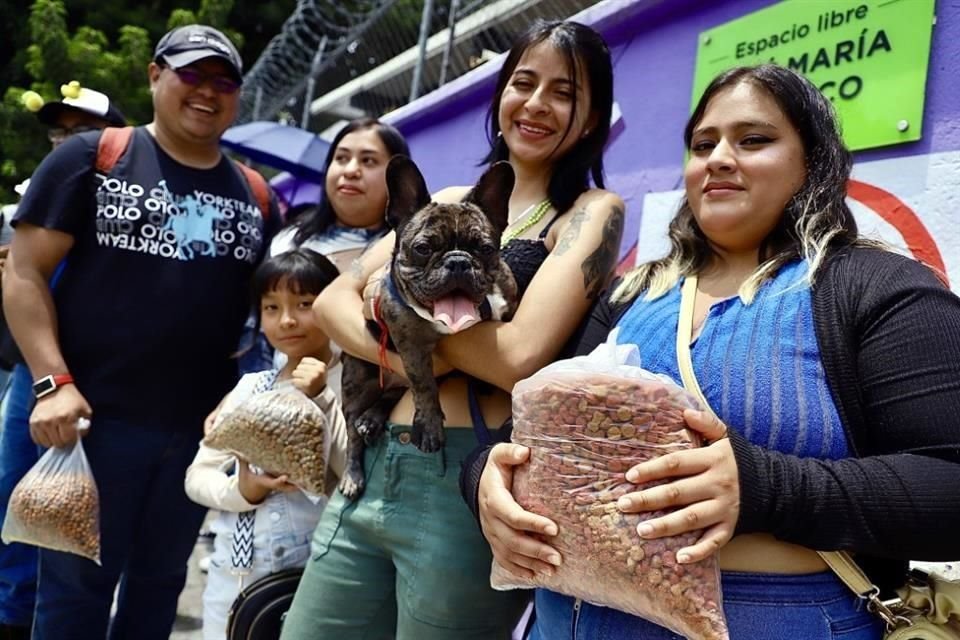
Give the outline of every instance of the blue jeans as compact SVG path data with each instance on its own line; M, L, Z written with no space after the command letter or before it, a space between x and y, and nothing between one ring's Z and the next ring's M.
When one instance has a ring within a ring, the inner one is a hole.
M41 456L37 445L31 440L29 430L29 418L33 405L32 380L28 367L18 364L13 370L0 409L0 480L0 522L5 518L9 498L15 486ZM37 551L35 547L19 543L7 545L0 542L0 623L21 626L29 626L32 620L35 598L37 571Z
M195 429L189 429L97 419L95 413L89 434L82 441L99 491L102 566L76 555L41 549L33 640L102 640L108 637L112 640L167 640L175 618L178 598L186 580L187 562L207 509L188 500L183 488L185 470L193 459L201 436L199 418ZM118 607L114 620L109 624L111 604L119 580Z
M723 601L731 640L881 640L882 625L877 617L869 612L832 572L795 576L724 572L722 576ZM538 588L535 601L536 623L529 640L683 640L681 636L643 619L612 609L581 603L579 614L575 614L575 599Z

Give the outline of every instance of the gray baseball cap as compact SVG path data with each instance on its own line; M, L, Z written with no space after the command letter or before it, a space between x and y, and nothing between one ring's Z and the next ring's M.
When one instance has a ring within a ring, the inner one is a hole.
M176 28L164 35L156 45L154 59L162 61L174 68L180 68L202 59L210 57L220 58L229 64L238 82L242 82L243 65L241 57L232 42L220 31L210 26L194 24Z

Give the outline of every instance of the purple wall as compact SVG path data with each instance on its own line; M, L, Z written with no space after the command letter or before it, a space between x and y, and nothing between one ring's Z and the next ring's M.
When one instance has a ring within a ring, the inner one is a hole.
M620 194L627 204L628 220L624 235L624 254L635 243L645 193L680 188L683 152L682 130L689 112L698 33L775 3L771 0L607 0L578 14L574 19L597 28L610 44L615 67L615 96L623 115L623 128L609 146L605 159L608 187ZM413 156L422 169L432 191L450 185L473 183L480 170L475 166L487 149L484 130L486 112L501 59L497 59L385 117L407 134ZM938 0L928 77L923 140L856 154L860 162L960 149L960 35L960 3Z

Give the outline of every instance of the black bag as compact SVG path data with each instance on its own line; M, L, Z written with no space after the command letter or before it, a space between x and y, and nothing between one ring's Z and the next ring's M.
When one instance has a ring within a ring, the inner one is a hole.
M290 606L303 572L303 568L296 568L268 575L252 583L241 591L232 605L228 615L226 640L277 640L280 636L283 618Z

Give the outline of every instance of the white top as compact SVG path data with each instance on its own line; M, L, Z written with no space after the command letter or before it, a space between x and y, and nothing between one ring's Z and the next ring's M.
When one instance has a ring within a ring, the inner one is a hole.
M332 255L340 252L349 251L361 252L368 246L384 234L384 229L373 231L362 228L345 227L337 225L333 225L323 233L312 236L303 242L300 246L310 249L333 259ZM270 246L270 257L296 248L294 239L299 227L292 225L281 230L274 237Z

